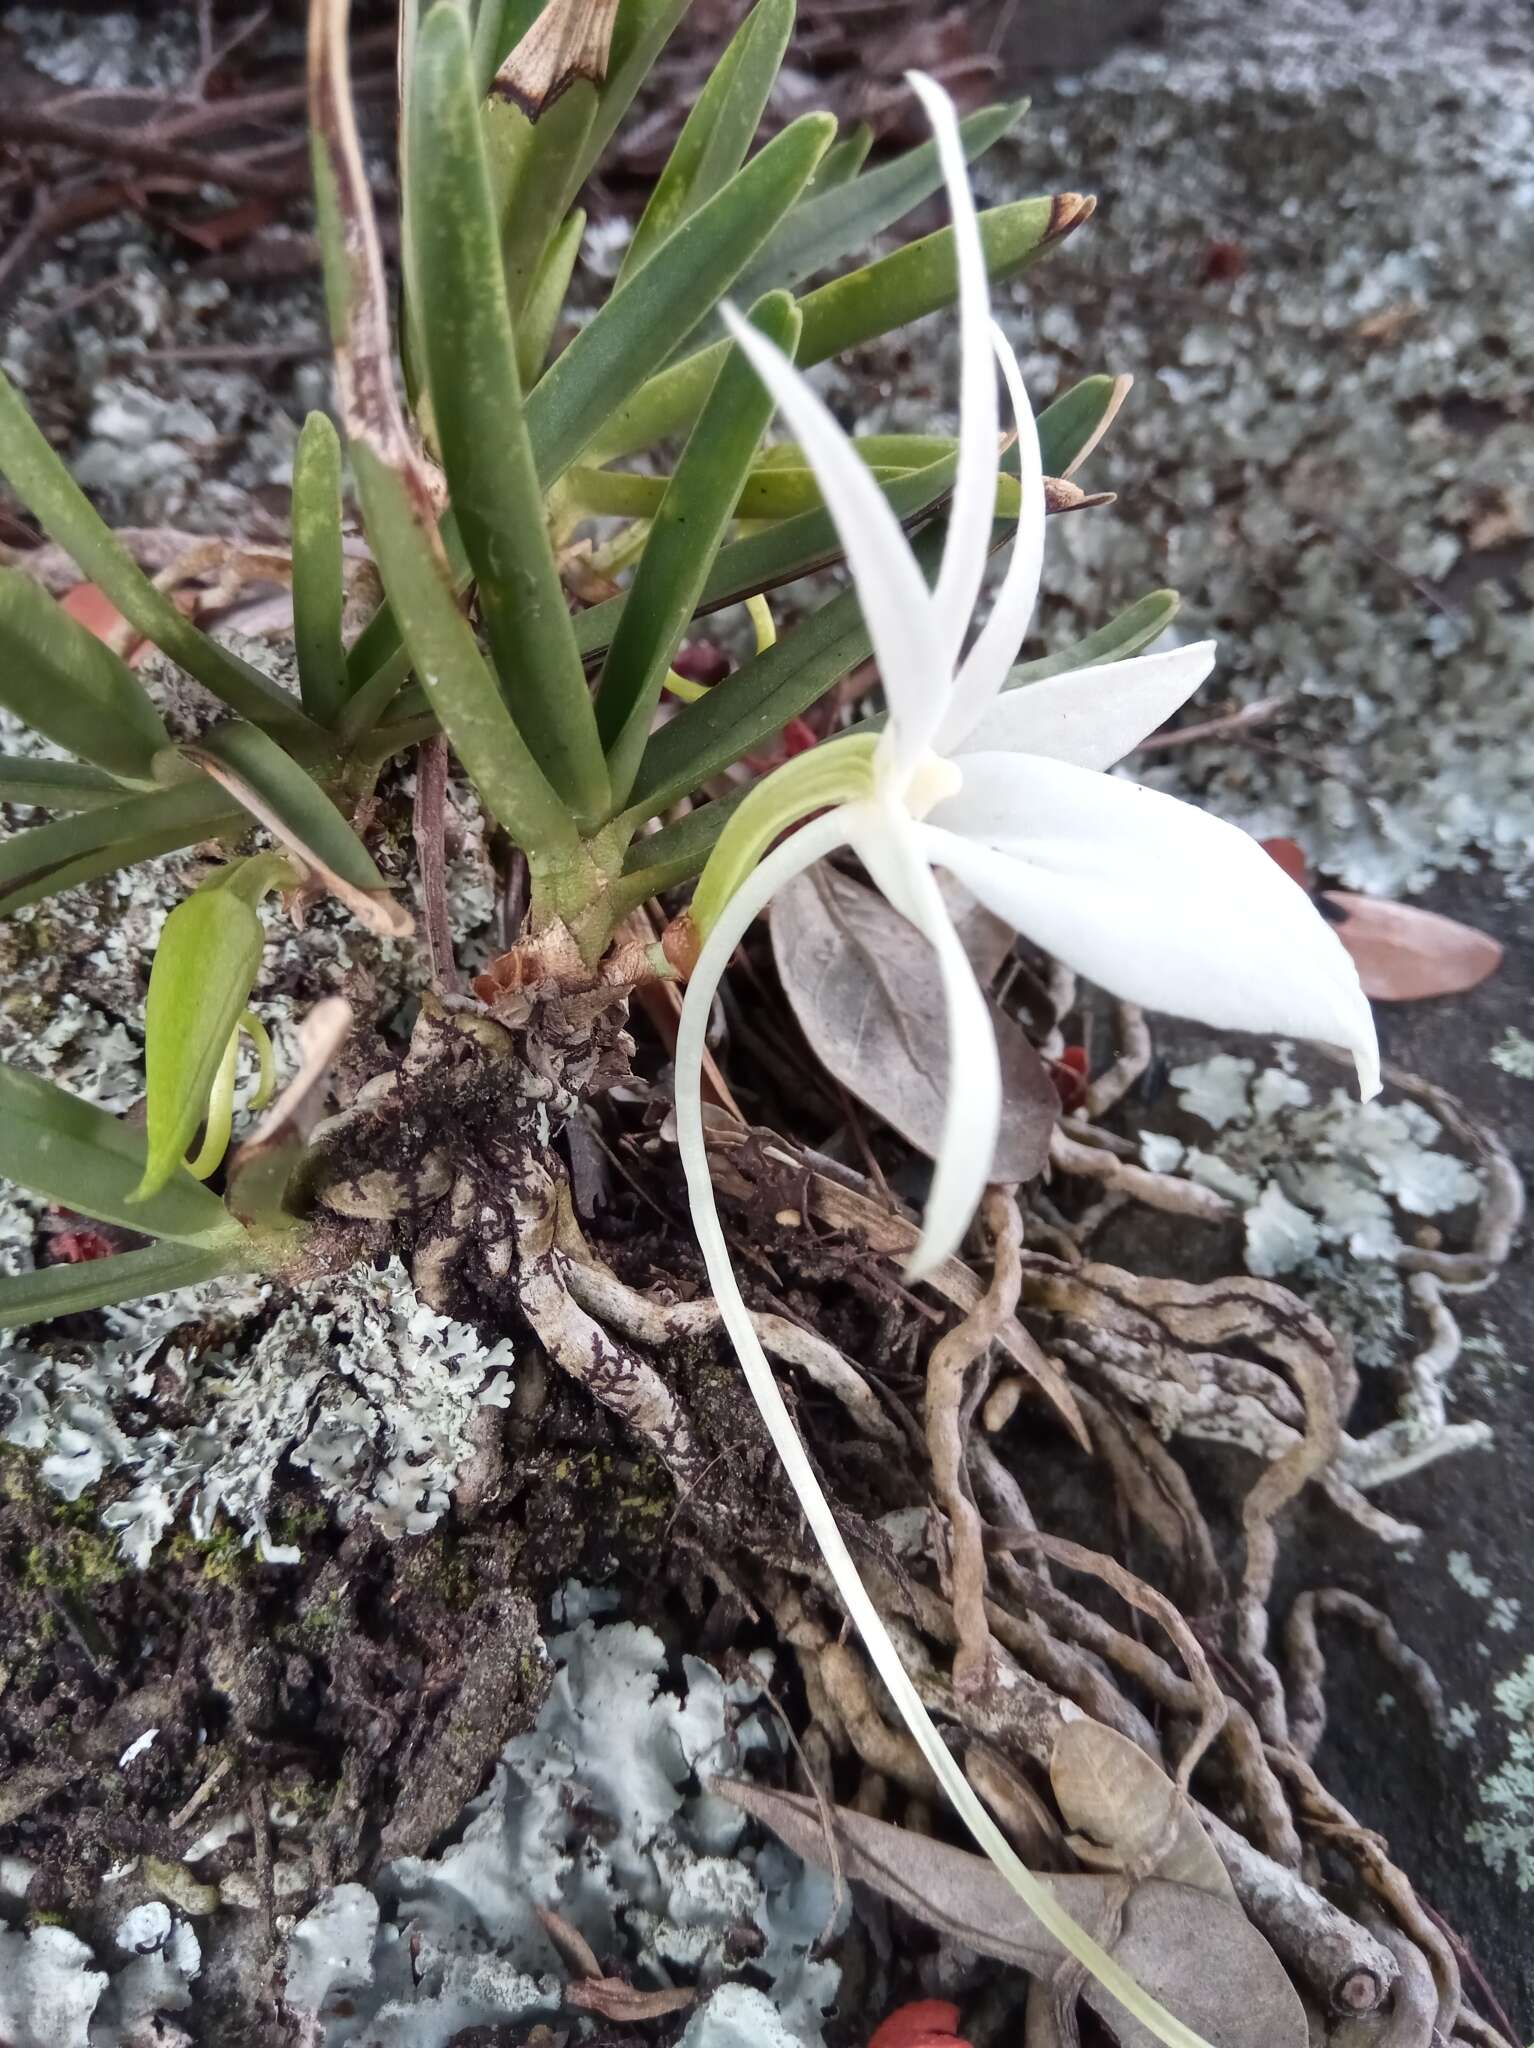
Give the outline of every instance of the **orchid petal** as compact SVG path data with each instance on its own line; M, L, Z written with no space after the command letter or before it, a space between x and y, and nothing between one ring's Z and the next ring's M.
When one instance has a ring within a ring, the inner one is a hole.
M1045 542L1045 503L1042 478L1042 457L1035 421L1015 354L1000 328L992 323L991 340L1008 389L1017 433L1021 502L1011 558L987 620L959 670L935 743L941 752L952 753L1000 691L1024 637L1037 600Z
M1216 660L1216 642L1209 641L1068 672L1003 692L973 724L957 757L961 766L969 751L1018 753L1073 763L1082 768L1101 770L1112 766L1170 718L1206 679Z
M945 674L930 592L894 511L850 441L811 386L775 346L728 305L720 309L728 329L769 390L813 470L847 557L888 701L894 748L898 759L907 756L907 732L916 733L915 752L924 747L940 706L941 679Z
M851 841L874 881L891 905L926 937L936 953L945 998L949 1076L940 1144L919 1243L907 1264L910 1277L921 1278L956 1250L974 1215L990 1175L1001 1119L1001 1080L994 1031L985 998L933 878L914 823L903 810L878 811L866 804L856 807L858 820L876 818L877 824L860 823Z
M841 1598L899 1715L977 1845L1001 1871L1031 1913L1106 1990L1171 2048L1207 2048L1200 2036L1144 1993L1120 1964L1071 1918L1045 1883L1026 1868L977 1796L935 1727L864 1584L790 1416L741 1294L715 1203L703 1129L701 1095L702 1060L712 998L735 946L775 890L847 836L845 811L812 821L773 852L735 894L705 945L688 988L678 1029L675 1072L678 1139L696 1233L722 1318L763 1421Z
M1246 833L1168 795L1062 762L977 753L964 757L962 794L939 805L921 830L929 859L953 873L991 912L1108 991L1138 1004L1214 1026L1305 1038L1346 1047L1354 1057L1363 1098L1379 1092L1379 1058L1372 1017L1351 958L1305 894Z
M956 260L960 363L959 446L945 545L933 599L944 682L954 673L979 593L988 555L999 468L999 415L995 364L992 358L990 306L987 270L957 117L950 97L935 81L913 70L906 79L921 100L933 132L947 192ZM926 745L942 705L934 692L932 723L921 744Z

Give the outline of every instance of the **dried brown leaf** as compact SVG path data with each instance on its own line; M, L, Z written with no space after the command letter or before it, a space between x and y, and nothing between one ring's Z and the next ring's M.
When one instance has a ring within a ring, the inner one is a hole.
M1238 1907L1187 1886L1153 1878L1126 1890L1122 1878L1095 1874L1039 1877L1071 1917L1096 1936L1139 1985L1216 2048L1307 2048L1308 2028L1300 1998L1273 1950ZM836 1849L847 1879L867 1885L933 1928L980 1952L1049 1980L1065 1959L1065 1951L1029 1912L1004 1876L984 1858L837 1806L831 1810ZM735 1780L713 1779L709 1788L761 1821L806 1860L828 1868L829 1850L824 1822L814 1800ZM1080 1995L1110 2025L1124 2048L1152 2048L1155 2037L1088 1978Z
M494 91L520 108L533 121L546 111L580 78L599 89L606 78L617 0L550 0L505 60L494 80Z
M836 1079L927 1157L937 1155L948 1089L946 1027L938 969L926 939L875 892L823 862L791 883L774 902L771 925L774 954L785 993L813 1050ZM1030 1181L1043 1167L1059 1105L1047 1068L1015 1021L991 1005L1003 1077L1003 1116L991 1177L1002 1182ZM966 918L966 938L981 947L981 968L995 940L987 926Z
M566 1987L562 1995L565 2005L593 2013L616 2024L635 2023L668 2016L686 2009L697 1999L697 1989L685 1987L641 1991L614 1977L601 1977L577 1982Z
M1413 906L1340 891L1324 891L1321 899L1342 915L1334 928L1353 958L1366 995L1376 1001L1408 1001L1466 992L1488 978L1501 965L1503 946L1487 934L1452 919Z
M298 1025L300 1066L241 1145L231 1153L227 1168L226 1203L242 1223L270 1222L290 1178L300 1163L307 1140L322 1118L333 1068L355 1019L351 1006L343 997L326 997Z
M1186 1797L1141 1747L1115 1730L1085 1716L1064 1723L1050 1758L1051 1789L1068 1826L1089 1842L1071 1844L1084 1859L1106 1868L1155 1876L1233 1901L1236 1896L1229 1876Z

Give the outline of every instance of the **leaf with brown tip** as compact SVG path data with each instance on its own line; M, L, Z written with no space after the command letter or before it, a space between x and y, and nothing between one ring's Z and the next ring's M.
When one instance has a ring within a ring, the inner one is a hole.
M1375 1001L1409 1001L1466 992L1481 983L1500 967L1504 947L1489 935L1465 924L1415 906L1341 891L1323 891L1321 901L1340 914L1333 927L1355 962L1365 994Z

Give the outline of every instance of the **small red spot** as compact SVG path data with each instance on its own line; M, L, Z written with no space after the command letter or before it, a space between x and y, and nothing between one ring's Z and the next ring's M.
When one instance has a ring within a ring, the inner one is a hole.
M87 1262L112 1256L114 1248L111 1242L103 1233L88 1226L81 1226L58 1231L48 1239L48 1264Z
M701 685L712 686L725 678L730 672L730 663L723 650L714 643L706 640L687 640L678 651L672 665L677 673L685 679Z
M1203 282L1212 283L1231 282L1243 275L1249 267L1249 257L1242 243L1230 240L1216 239L1207 243L1200 266L1200 275Z
M1079 1107L1085 1098L1090 1072L1087 1049L1079 1043L1065 1046L1057 1060L1051 1062L1053 1080L1063 1110L1070 1112Z
M958 2040L959 2008L951 2002L939 2000L913 2001L897 2008L881 2022L868 2043L868 2048L967 2048L965 2044Z
M786 761L808 751L819 743L819 736L803 717L795 717L786 724L779 736L780 745L770 754L749 754L744 757L746 767L757 776L766 775Z
M1310 879L1307 860L1303 849L1291 838L1277 837L1260 841L1262 848L1286 874L1302 888L1309 889Z

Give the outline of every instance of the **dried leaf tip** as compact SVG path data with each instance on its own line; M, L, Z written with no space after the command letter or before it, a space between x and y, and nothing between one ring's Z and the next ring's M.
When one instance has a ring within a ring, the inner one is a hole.
M1059 239L1078 228L1095 213L1097 202L1095 195L1085 195L1074 192L1064 192L1053 196L1050 218L1042 240L1046 244Z
M617 0L550 0L506 58L493 81L493 90L536 121L580 78L599 88L606 78Z
M339 327L334 350L342 421L349 441L366 446L405 481L421 519L434 536L438 511L431 479L406 422L395 386L389 294L375 211L362 154L351 90L347 44L349 0L316 0L310 12L308 53L310 118L316 157L316 183L323 185L322 165L328 174L329 192L319 191L323 223L328 197L344 257L345 278L333 280L333 325Z

